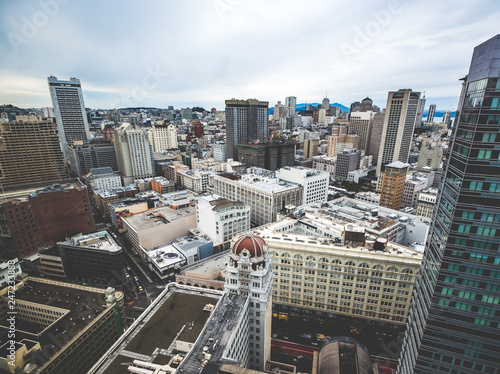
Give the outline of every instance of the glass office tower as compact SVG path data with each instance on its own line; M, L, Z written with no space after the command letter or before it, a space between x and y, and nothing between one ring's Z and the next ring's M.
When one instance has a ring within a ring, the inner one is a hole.
M398 372L407 374L438 373L490 373L500 373L500 145L500 34L474 48L469 74L464 79L457 117L453 131L453 141L450 147L451 151L441 192L437 202L437 207L416 289L399 363Z

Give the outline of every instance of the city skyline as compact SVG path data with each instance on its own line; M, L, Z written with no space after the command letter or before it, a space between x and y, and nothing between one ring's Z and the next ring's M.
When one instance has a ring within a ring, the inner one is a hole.
M349 4L332 4L322 1L310 2L305 13L303 3L280 2L251 4L242 1L216 0L211 2L155 4L146 10L142 5L130 3L125 7L115 2L105 4L68 2L60 0L46 0L45 2L1 3L0 44L5 57L0 65L2 103L28 108L51 106L45 78L53 74L65 80L75 76L81 80L86 106L93 108L196 106L223 108L224 100L233 97L241 99L254 98L269 101L271 105L287 96L296 96L298 102L321 102L326 90L331 100L347 105L368 96L380 107L384 107L387 92L405 88L425 93L429 103L435 103L438 110L455 110L458 103L461 76L470 59L473 47L492 36L499 13L492 1L481 1L480 5L465 2L453 3L454 7L422 1L416 3L382 2L365 4L362 10ZM418 15L422 16L422 22L414 22Z

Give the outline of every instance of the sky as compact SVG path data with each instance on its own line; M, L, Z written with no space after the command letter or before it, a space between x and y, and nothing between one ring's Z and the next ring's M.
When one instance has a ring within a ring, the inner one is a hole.
M52 75L64 80L74 77L80 79L86 107L96 109L142 106L165 108L171 104L176 108L197 106L224 110L224 100L255 98L268 101L271 107L279 100L283 103L286 96L296 96L299 103L320 102L326 94L332 103L337 102L347 106L368 96L380 107L386 107L387 92L406 88L425 93L428 105L437 104L437 110L456 110L461 88L460 79L467 74L474 47L499 33L500 6L496 0L391 1L285 0L192 0L130 1L26 0L28 1L0 1L0 104L10 104L24 108L52 106L46 78Z

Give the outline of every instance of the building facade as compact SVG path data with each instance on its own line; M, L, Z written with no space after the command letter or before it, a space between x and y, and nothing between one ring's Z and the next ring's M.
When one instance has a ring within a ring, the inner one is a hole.
M406 180L406 176L408 171L409 165L398 161L386 165L384 172L380 174L379 178L382 180L381 187L380 206L387 207L398 211L401 207Z
M455 126L452 150L445 170L444 181L439 195L423 263L423 268L419 275L398 367L398 373L461 373L474 374L499 372L498 359L500 332L499 306L500 302L499 271L500 232L499 228L500 214L500 140L498 136L500 129L500 119L498 112L500 105L500 80L499 76L500 56L500 34L475 47L468 75L463 79L462 92L458 110L460 114Z
M38 186L53 183L58 183L67 179L67 175L56 129L53 123L49 122L0 122L0 184L4 190L33 186Z
M259 101L254 99L242 100L231 99L225 101L226 109L225 108L226 118L226 133L227 157L235 160L239 160L238 151L238 144L251 142L251 141L268 137L268 102L264 101Z
M286 166L293 166L294 162L295 150L297 143L291 140L286 141L274 141L244 144L238 144L238 153L239 161L249 167L258 167L273 171Z
M250 230L250 206L237 201L231 201L216 195L210 195L208 196L200 197L197 202L196 212L197 220L197 228L208 236L213 240L219 243L228 243L235 236L243 232Z
M257 225L261 225L275 221L279 212L285 209L285 206L290 205L298 206L302 204L303 187L297 184L279 180L278 178L263 177L251 174L240 176L229 174L222 174L214 177L214 183L213 192L218 195L232 201L240 201L251 206L251 222Z
M415 125L418 104L420 97L420 92L414 92L410 89L401 89L397 91L389 92L381 137L380 147L377 164L377 176L382 171L384 166L395 161L408 162L412 137Z
M154 176L154 166L152 148L145 132L136 126L129 123L125 123L115 130L115 140L114 142L119 169L124 185L128 185L134 183L135 179L144 178L149 178Z
M278 170L276 174L277 177L283 180L300 184L303 188L302 204L306 204L314 202L326 202L328 197L329 177L329 173L317 171L313 169L298 167L286 167Z
M177 131L175 126L171 123L167 124L154 124L151 128L148 133L152 146L154 152L161 152L167 150L174 149L178 149L177 135Z
M117 160L115 147L111 141L94 141L89 143L75 145L73 144L68 144L67 152L70 166L73 173L79 177L87 175L92 168L111 167L112 170L117 172L119 170Z
M80 81L73 77L69 81L59 80L54 75L47 78L57 125L61 144L61 148L64 154L66 159L68 159L67 146L72 144L76 141L86 143L90 142L90 131L86 113Z

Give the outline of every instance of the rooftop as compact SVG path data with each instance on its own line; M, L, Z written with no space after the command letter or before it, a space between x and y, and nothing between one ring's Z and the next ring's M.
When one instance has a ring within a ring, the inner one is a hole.
M162 293L146 310L122 336L116 344L114 349L102 358L90 373L122 374L126 370L123 364L138 360L153 363L165 364L169 362L176 346L175 339L193 344L197 339L210 316L210 312L202 310L208 304L216 304L222 296L221 291L203 290L185 286L178 286L174 283L170 283Z
M175 220L192 216L196 214L196 209L189 206L177 209L173 209L169 207L165 206L151 209L145 212L136 214L132 216L124 218L125 221L138 230L142 230L154 227L158 225L165 224L165 225Z
M397 168L400 169L409 167L410 165L406 163L404 163L400 161L395 161L395 162L385 165L385 167Z
M102 231L84 235L79 234L66 241L57 243L60 245L62 244L64 245L83 248L87 248L101 251L112 252L117 252L121 251L121 248L106 231Z
M92 176L96 176L109 174L113 174L113 171L111 167L102 167L98 168L94 168L90 169L90 172Z
M253 174L247 174L242 176L238 183L250 187L257 189L264 192L271 193L276 193L288 191L295 189L302 188L299 184L282 180L278 178L266 177L260 176Z

